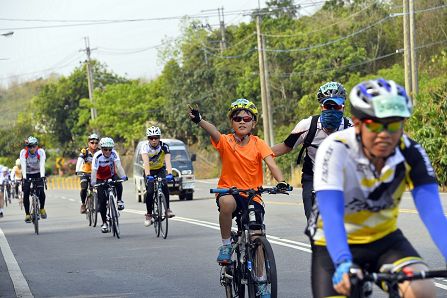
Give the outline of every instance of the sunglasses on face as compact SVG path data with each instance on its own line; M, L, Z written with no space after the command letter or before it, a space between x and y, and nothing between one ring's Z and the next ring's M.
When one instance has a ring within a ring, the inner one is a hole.
M37 147L37 145L27 145L28 148L33 148Z
M149 140L157 140L161 137L148 137Z
M247 123L252 121L253 119L252 117L248 116L235 116L231 119L235 122L239 122L243 121Z
M108 152L108 151L112 151L112 148L102 148L102 150Z
M403 126L403 121L400 121L402 120L386 123L384 123L376 122L370 119L366 119L368 120L363 120L363 122L370 132L377 133L379 133L385 130L386 130L390 133L395 133L401 130Z
M91 141L88 143L92 144L96 144L97 146L98 142L92 141Z
M323 104L324 109L329 110L342 110L344 106L345 105L330 104Z

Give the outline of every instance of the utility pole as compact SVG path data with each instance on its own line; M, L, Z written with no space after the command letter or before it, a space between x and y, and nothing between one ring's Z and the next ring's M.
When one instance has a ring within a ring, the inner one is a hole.
M404 45L404 62L405 84L405 88L408 93L412 96L412 89L413 91L412 84L411 75L412 71L411 66L411 52L409 23L409 0L403 0L403 23Z
M273 142L270 139L270 128L268 108L267 96L264 66L264 52L261 31L261 23L260 16L259 12L256 18L257 40L258 55L259 63L259 70L261 90L261 95L262 111L263 121L264 139L267 144L271 147Z
M225 29L224 17L224 13L223 10L224 10L223 6L220 8L218 8L219 22L221 34L221 43L220 41L221 54L226 48Z
M269 71L266 52L264 50L263 53L263 59L265 87L267 107L268 114L269 130L269 136L270 142L269 146L273 146L275 141L274 137L273 122L273 114L271 104L271 96L269 84ZM265 40L264 36L261 35L262 47L263 51L266 47L265 44Z
M414 13L415 9L414 4L415 0L409 0L409 30L411 54L411 72L412 88L412 92L411 96L412 96L414 103L418 92L418 66L416 48L416 34L415 15Z
M91 119L94 120L97 116L96 109L94 108L93 89L94 91L93 74L91 63L91 57L90 59L91 51L90 46L89 39L88 37L84 37L85 45L85 50L87 57L86 64L87 62L87 72L88 86L89 98L92 105L91 112Z

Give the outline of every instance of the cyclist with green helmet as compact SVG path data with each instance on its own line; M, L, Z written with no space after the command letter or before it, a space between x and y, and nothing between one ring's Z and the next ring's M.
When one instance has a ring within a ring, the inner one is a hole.
M227 113L233 133L227 134L221 134L213 124L203 119L199 111L190 107L189 115L192 121L202 128L210 135L212 144L220 154L222 165L222 169L217 188L228 188L235 187L245 189L256 189L263 185L263 177L262 160L266 163L273 176L278 182L277 187L282 190L287 190L289 186L283 179L283 175L273 159L273 153L268 145L261 139L251 134L257 123L258 110L254 104L246 99L238 99L231 104ZM231 233L232 219L239 211L248 209L248 199L240 195L217 195L216 200L219 211L219 219L222 242L217 259L219 264L224 265L231 263ZM256 221L262 225L264 210L262 199L258 197L253 200L256 212ZM261 298L270 297L270 290L266 285L261 291Z
M76 172L80 177L80 183L81 189L80 193L81 201L80 213L85 215L86 211L86 206L85 204L87 196L87 191L89 186L92 163L93 155L99 150L98 146L99 138L97 134L93 133L88 138L88 147L82 148L77 161L76 168Z
M300 121L295 127L287 138L283 142L272 147L275 156L280 156L289 152L298 146L303 145L296 164L300 164L303 152L306 151L303 164L301 181L302 185L302 196L305 214L308 220L312 209L314 164L317 148L326 137L336 131L342 130L352 125L351 119L343 117L346 92L343 86L337 82L328 82L320 87L317 94L317 99L320 105L321 110L321 114L309 117Z
M40 205L40 212L41 218L46 219L47 215L45 208L45 200L46 198L43 185L45 177L45 167L46 155L44 150L38 147L38 139L30 135L25 142L26 147L20 151L20 157L23 179L23 202L25 210L25 223L31 223L30 208L30 199L29 201L31 182L27 179L36 178L42 178L40 182L33 182L38 189Z
M314 297L330 297L350 294L351 287L349 273L358 266L364 270L378 272L383 265L392 264L391 272L427 270L427 266L397 225L399 206L403 193L408 187L411 191L415 205L422 220L443 256L447 261L447 220L443 212L434 170L424 148L404 133L404 122L412 113L412 102L404 88L392 81L378 79L363 82L354 87L350 94L351 111L353 116L354 127L332 134L321 143L316 156L314 182L318 209L314 209L312 214L315 224L309 227L308 233L312 240L312 289ZM399 283L400 291L407 297L435 297L436 291L431 279Z

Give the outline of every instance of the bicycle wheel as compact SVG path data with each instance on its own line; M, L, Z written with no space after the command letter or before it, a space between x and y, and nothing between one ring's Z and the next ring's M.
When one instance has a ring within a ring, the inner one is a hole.
M20 208L22 211L23 207L23 194L21 185L19 185L18 196Z
M93 196L91 192L90 191L86 199L86 216L90 227L91 225L92 227L93 221L94 207Z
M5 190L3 194L4 202L6 208L8 205L8 200L7 191Z
M32 219L34 227L34 230L37 235L39 234L39 214L40 214L38 197L34 194L33 193L32 200Z
M98 201L98 197L96 192L93 192L93 227L95 227L97 226L98 214L98 210L99 206Z
M116 236L119 240L120 236L119 223L118 218L118 214L115 202L115 196L112 194L110 194L109 197L110 218L111 223L111 227L113 234L113 236Z
M253 240L253 247L250 251L250 258L252 263L252 267L249 284L249 297L260 297L256 294L260 294L262 288L267 287L271 294L271 297L277 297L277 279L276 264L274 256L273 251L269 242L265 237L259 237ZM265 278L260 278L261 276L265 276Z
M160 236L161 228L160 206L158 198L158 192L157 190L154 194L153 205L152 214L154 222L154 227L156 236L158 237Z
M167 204L166 199L163 193L161 192L159 192L159 198L158 196L159 204L159 210L160 226L161 234L164 239L166 239L168 234L168 218L166 215L166 209L167 211L166 204Z

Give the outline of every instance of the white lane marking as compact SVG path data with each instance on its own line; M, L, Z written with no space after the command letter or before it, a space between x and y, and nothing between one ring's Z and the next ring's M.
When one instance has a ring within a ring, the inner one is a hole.
M266 235L270 242L282 246L287 247L306 252L311 253L310 246L309 244L282 238L281 237ZM211 222L188 218L176 216L170 220L180 221L200 226L206 227L217 230L220 230L219 224ZM124 212L139 214L145 214L145 212L143 211L131 209L125 209Z
M275 236L268 235L267 237L270 242L281 246L303 251L308 253L312 253L311 248L310 250L311 245L307 243L300 242L287 239ZM221 230L218 223L209 222L195 219L176 216L170 220L180 221L188 223L209 228L216 230ZM122 211L124 212L138 214L145 214L145 212L143 211L131 209L126 209ZM434 282L435 286L442 289L447 290L447 286L436 282ZM232 229L235 230L235 228Z
M4 234L2 229L0 227L0 247L12 281L15 291L16 297L34 297L31 292L28 284L13 254L5 235Z

